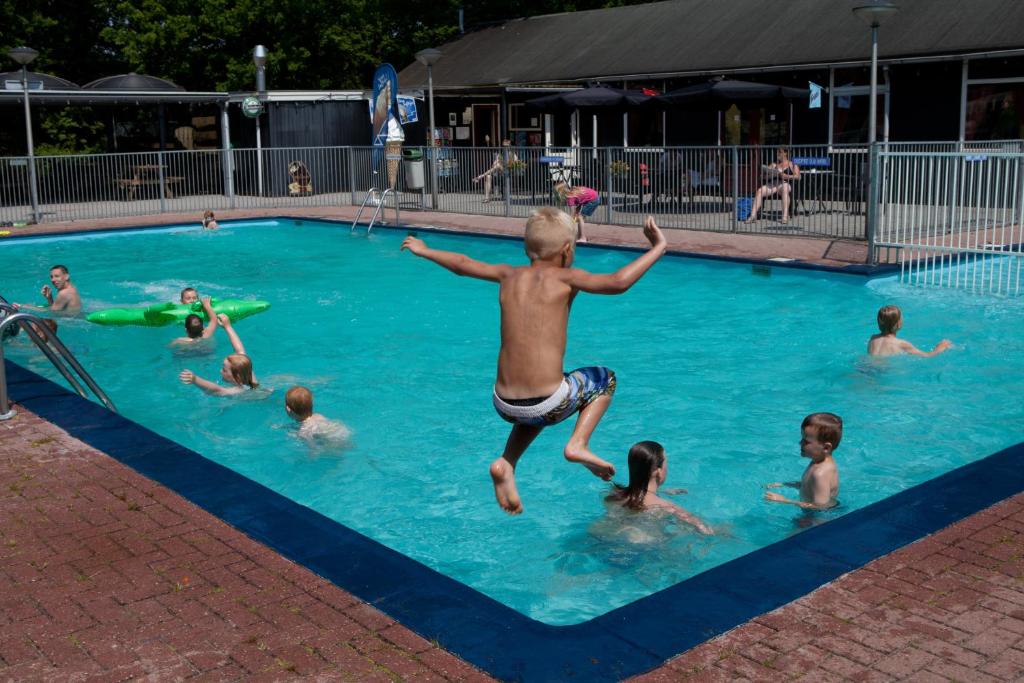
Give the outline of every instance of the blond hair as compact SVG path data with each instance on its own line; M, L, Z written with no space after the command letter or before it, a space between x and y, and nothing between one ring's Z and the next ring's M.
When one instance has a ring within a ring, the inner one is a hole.
M249 386L254 389L258 387L258 383L253 379L253 371L251 359L245 354L234 353L227 356L228 361L232 377L237 384Z
M879 309L877 316L877 321L879 329L882 334L895 334L902 317L901 311L898 306L892 305L888 305Z
M301 419L305 419L311 416L313 412L313 398L312 393L308 388L301 386L294 386L287 391L285 398L286 407L297 417Z
M549 207L545 207L535 211L527 221L525 233L525 248L528 256L531 260L551 258L568 244L573 244L575 235L575 223L565 212Z

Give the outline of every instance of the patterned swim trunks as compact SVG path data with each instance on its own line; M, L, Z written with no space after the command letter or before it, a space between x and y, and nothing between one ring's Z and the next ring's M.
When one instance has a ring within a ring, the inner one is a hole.
M565 374L561 385L552 395L546 398L513 400L500 398L495 391L493 395L493 404L500 417L511 423L532 426L548 426L559 423L584 408L602 395L612 396L616 388L616 377L613 371L605 367L591 366L577 369Z

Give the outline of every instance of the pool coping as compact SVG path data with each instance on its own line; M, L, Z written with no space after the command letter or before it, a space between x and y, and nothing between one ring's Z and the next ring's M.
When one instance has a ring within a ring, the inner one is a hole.
M511 680L559 680L581 676L594 681L616 680L646 671L704 641L804 595L846 573L1023 490L1024 476L1014 464L1024 453L1023 442L822 525L726 563L579 625L553 626L537 622L480 593L272 491L7 360L8 381L12 398L77 438L170 489L257 540L394 617L409 628L499 678ZM731 257L719 259L792 267L788 264Z

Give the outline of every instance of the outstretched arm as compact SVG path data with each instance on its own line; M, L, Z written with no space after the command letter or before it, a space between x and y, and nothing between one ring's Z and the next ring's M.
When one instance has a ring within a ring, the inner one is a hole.
M203 297L201 300L201 304L207 316L209 322L203 332L202 337L203 339L207 339L213 336L217 328L219 323L217 314L213 311L210 300L210 297Z
M655 222L653 216L647 216L644 227L644 234L651 244L650 249L639 257L613 274L597 274L577 269L571 270L569 284L582 291L599 294L618 294L626 291L641 278L665 252L667 245L665 238Z
M181 382L187 384L193 384L208 394L217 395L224 395L232 392L229 390L217 384L204 379L196 375L189 370L185 369L178 375Z
M805 509L820 510L828 509L834 506L836 502L832 499L830 482L825 476L814 476L812 480L812 501L792 500L773 492L766 492L764 498L766 501L796 505Z
M905 341L902 343L901 347L904 352L914 355L925 357L933 357L947 350L952 347L952 342L948 340L942 340L929 352L922 351L914 346L912 343Z
M245 348L240 338L234 329L228 316L224 314L217 314L216 319L227 334L231 343L235 353L247 355Z
M457 275L466 276L489 281L498 282L513 270L510 266L503 264L491 264L474 260L460 253L432 249L428 248L423 241L410 235L403 242L401 248L444 267Z
M777 482L765 484L765 488L773 488L788 487L800 489L801 485L801 481L792 481L790 482Z
M673 514L682 521L694 527L700 533L706 535L714 535L714 531L699 518L685 510L673 505Z

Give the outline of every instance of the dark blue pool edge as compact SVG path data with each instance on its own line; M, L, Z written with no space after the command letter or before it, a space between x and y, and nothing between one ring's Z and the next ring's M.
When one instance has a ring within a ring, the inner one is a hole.
M895 495L717 567L580 625L550 626L531 619L478 592L282 496L28 370L6 360L10 394L16 402L84 442L173 491L283 555L390 615L407 627L502 680L542 681L581 678L590 681L614 681L649 670L702 642L806 594L848 572L1024 490L1023 442Z

